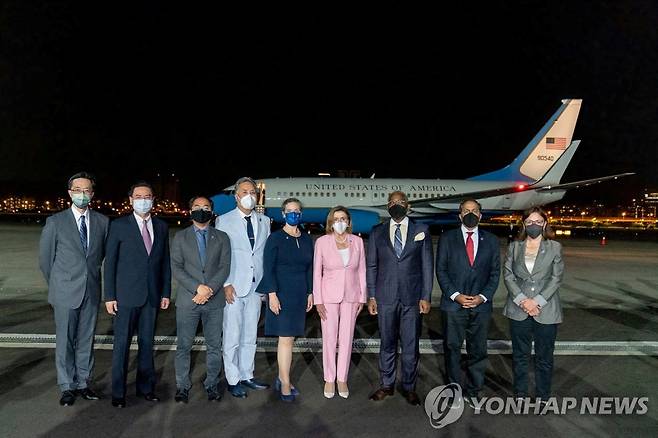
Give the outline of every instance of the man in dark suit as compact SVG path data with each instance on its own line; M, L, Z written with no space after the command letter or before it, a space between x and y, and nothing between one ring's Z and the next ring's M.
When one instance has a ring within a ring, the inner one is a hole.
M130 201L133 207L133 214L116 219L111 223L108 237L104 273L105 283L104 294L106 309L114 318L114 342L112 362L112 405L116 407L125 407L126 377L128 370L129 348L134 331L137 330L138 342L138 366L136 383L137 395L153 402L160 401L154 391L156 378L153 355L153 343L157 309L168 309L171 290L171 274L168 229L166 223L150 214L154 198L151 186L145 182L134 184L129 193Z
M56 329L56 358L57 380L61 391L60 406L71 406L78 395L87 400L95 400L99 398L90 387L94 364L93 343L101 289L101 265L105 252L105 243L109 221L107 217L92 210L88 206L94 194L95 179L87 172L81 172L68 179L68 192L72 202L71 207L48 218L41 235L39 251L40 268L48 284L48 301L54 309Z
M175 397L176 402L188 403L189 391L192 385L189 375L190 369L190 353L198 325L201 319L205 338L207 371L204 385L209 401L221 401L221 396L217 388L222 362L222 324L225 301L222 287L229 275L231 263L231 249L229 237L226 233L208 225L213 217L212 201L205 197L197 196L190 200L189 206L191 213L192 225L176 234L173 242L171 255L173 275L177 282L176 307L177 345L175 364L177 391Z
M459 216L462 223L460 228L444 232L440 237L436 265L436 273L442 293L441 304L444 338L444 353L448 382L462 384L461 373L461 347L466 337L468 379L464 388L465 400L472 405L472 398L477 397L484 384L484 374L487 364L487 338L488 328L491 317L493 297L498 285L500 274L500 254L498 237L479 228L478 224L482 216L480 203L472 198L461 203Z
M415 223L407 217L408 207L408 199L405 193L398 191L389 194L388 207L391 220L374 227L368 240L367 267L368 310L371 315L377 315L381 341L379 362L381 386L370 396L371 400L379 401L394 394L398 341L401 346L401 392L409 404L420 405L420 400L415 391L419 360L419 343L421 324L421 314L427 314L430 310L430 298L433 285L433 254L431 237L427 225Z

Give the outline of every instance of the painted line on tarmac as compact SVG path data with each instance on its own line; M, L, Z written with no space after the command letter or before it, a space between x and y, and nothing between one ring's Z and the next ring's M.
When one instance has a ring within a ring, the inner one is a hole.
M658 356L658 341L556 341L554 355L651 356ZM0 348L55 348L55 334L0 334ZM297 338L294 343L293 351L317 353L322 351L322 338ZM380 343L379 339L360 338L353 341L353 352L362 353L379 353ZM420 339L420 354L443 354L442 340ZM511 354L511 341L505 340L488 340L488 354ZM154 350L176 350L176 336L155 336L154 343ZM257 352L276 352L277 348L276 338L262 337L257 339ZM96 335L94 348L98 350L111 350L113 346L113 336L107 335ZM192 350L205 350L205 339L199 335L193 342ZM137 339L133 337L131 346L132 350L137 350ZM462 350L465 354L465 345Z

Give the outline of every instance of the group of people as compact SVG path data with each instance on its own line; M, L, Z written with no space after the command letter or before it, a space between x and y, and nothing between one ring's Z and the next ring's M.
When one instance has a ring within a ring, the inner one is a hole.
M321 322L325 398L349 397L348 378L356 319L363 308L378 319L380 386L369 397L376 402L394 395L399 373L399 392L412 406L422 403L416 391L422 315L430 312L434 272L440 285L446 380L464 387L464 401L471 404L482 390L487 362L487 334L501 269L498 237L477 227L482 216L480 204L472 198L460 204L460 227L441 234L435 260L428 226L408 218L409 204L406 194L397 190L388 196L389 219L371 229L366 248L362 239L353 233L350 211L341 205L329 210L325 235L315 241L300 229L303 205L297 198L285 199L280 210L286 225L271 234L269 218L255 210L257 187L252 178L242 177L235 184L236 209L214 219L212 199L197 195L189 201L191 225L176 234L170 247L167 223L151 215L154 196L151 185L143 181L132 186L128 194L134 213L112 220L89 208L96 183L91 175L82 171L67 181L72 207L48 218L40 240L40 266L47 282L56 325L56 364L61 406L73 405L77 397L92 401L101 398L91 387L94 365L93 344L103 268L103 297L107 312L113 316L112 406L125 407L130 345L136 331L138 347L136 394L149 402L157 402L153 344L157 312L170 306L172 274L176 282L176 402L188 403L190 395L190 354L200 320L206 345L206 376L203 384L209 401L221 400L218 385L223 362L228 392L237 399L247 397L250 390L264 390L270 386L253 375L262 302L266 300L265 335L278 338L277 353L278 374L272 385L281 401L293 401L300 393L290 376L294 338L305 334L306 314L315 306ZM510 321L515 397L528 397L528 367L533 340L535 344L535 396L545 401L550 397L554 343L562 317L559 293L563 272L560 244L554 240L547 215L537 206L523 214L520 236L509 245L503 270L508 296L503 312ZM461 348L466 340L466 378L462 378Z

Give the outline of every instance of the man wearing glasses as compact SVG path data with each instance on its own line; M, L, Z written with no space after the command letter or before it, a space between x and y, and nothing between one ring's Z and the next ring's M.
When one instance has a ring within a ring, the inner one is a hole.
M189 402L189 392L192 385L190 378L190 354L199 321L202 322L206 348L206 364L207 370L204 386L209 401L221 401L221 395L217 388L222 362L221 344L222 334L222 319L225 302L222 287L229 274L231 262L231 250L229 238L224 232L217 230L209 225L213 217L212 201L202 196L195 196L189 202L191 226L177 233L173 241L171 256L173 275L177 282L176 307L177 344L175 364L177 391L175 397L176 402L185 403Z
M159 398L154 391L156 377L153 355L153 345L156 317L158 309L168 309L171 290L171 273L169 247L168 227L165 222L151 215L154 197L151 185L146 182L140 182L133 185L129 192L129 198L133 208L133 213L112 221L108 235L106 257L104 268L104 297L107 312L114 316L114 338L112 362L112 405L119 408L126 407L125 395L130 345L133 334L137 330L138 350L138 365L136 381L136 395L150 402L158 402Z
M442 293L441 304L444 346L444 354L448 383L458 383L464 388L465 400L469 405L474 406L473 399L477 397L484 384L484 375L487 364L487 335L491 317L493 297L498 286L500 274L500 254L498 237L477 227L482 216L480 203L473 199L466 199L460 205L460 228L444 232L440 238L437 251L436 274ZM461 350L464 339L466 339L467 361L467 379L464 386L461 377Z
M95 179L85 171L72 176L68 182L68 193L72 201L71 207L48 218L40 238L39 257L40 268L48 284L48 302L53 306L56 328L56 357L57 381L61 391L60 406L71 406L78 395L87 400L98 400L99 396L90 388L94 366L93 343L101 289L101 266L105 252L105 243L109 221L107 217L90 209L89 204L94 194Z
M407 216L409 206L406 194L400 191L389 194L388 209L391 219L373 228L368 242L366 278L369 299L368 310L371 315L377 315L381 341L379 361L380 375L380 387L370 396L370 400L379 401L393 395L396 378L396 370L398 341L401 349L401 393L410 405L420 405L420 400L415 390L419 361L419 342L421 327L421 315L429 313L431 292L433 287L433 257L432 242L428 226L410 220Z

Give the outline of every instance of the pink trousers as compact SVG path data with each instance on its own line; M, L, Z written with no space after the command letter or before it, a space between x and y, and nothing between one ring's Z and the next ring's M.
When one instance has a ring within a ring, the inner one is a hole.
M360 303L353 303L343 302L338 304L330 303L325 303L327 319L321 321L323 348L323 361L324 381L333 383L336 379L342 382L347 382L348 373L350 365L355 324L357 313ZM338 358L336 362L336 349L338 345Z

